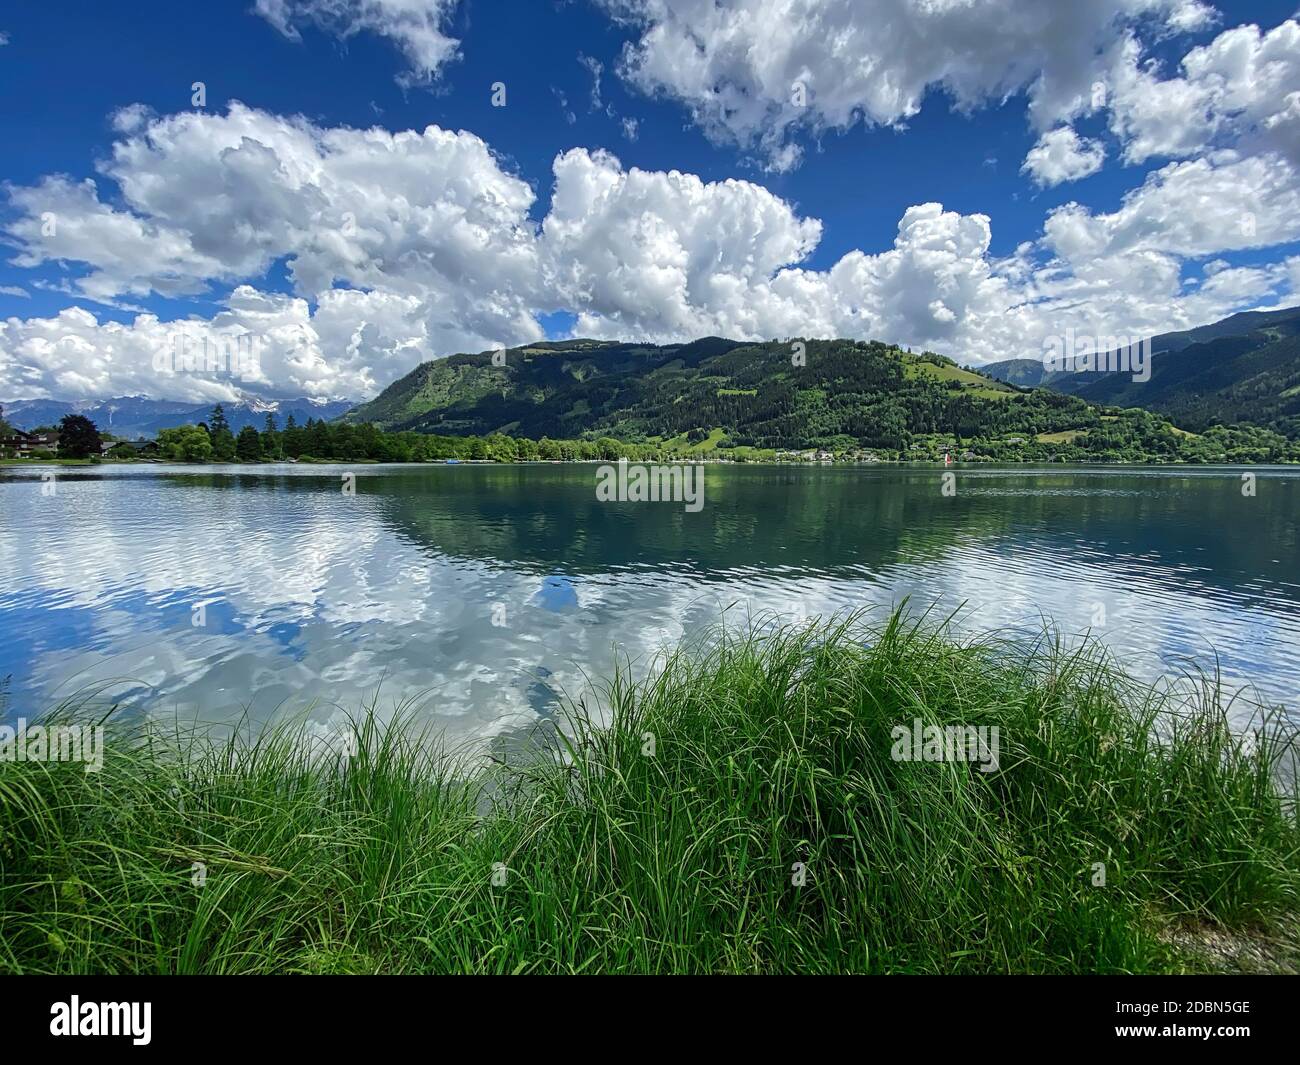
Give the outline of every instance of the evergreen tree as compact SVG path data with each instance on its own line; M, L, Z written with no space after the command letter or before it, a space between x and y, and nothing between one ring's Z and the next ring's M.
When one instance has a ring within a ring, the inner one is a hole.
M263 457L273 460L278 460L283 457L283 450L282 435L278 430L275 416L272 412L267 414L261 441L261 448Z
M309 418L307 423L305 449L306 453L316 458L334 458L334 451L331 432L329 426L322 420Z
M287 418L286 425L281 437L281 450L284 457L297 458L303 451L303 430L298 426L292 411Z
M250 425L246 425L241 430L236 441L236 455L241 461L248 462L260 461L262 457L262 446L258 432Z
M211 441L213 458L218 461L228 461L235 457L236 451L236 441L227 421L221 404L217 404L213 409L208 426L208 430Z

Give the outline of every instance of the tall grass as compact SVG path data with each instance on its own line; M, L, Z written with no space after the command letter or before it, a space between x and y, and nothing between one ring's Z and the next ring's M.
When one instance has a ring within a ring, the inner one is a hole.
M405 728L361 717L356 755L341 763L315 756L297 726L229 740L116 726L100 773L69 763L0 763L0 970L15 972L972 972L1177 971L1200 963L1170 947L1169 928L1190 923L1263 935L1292 921L1300 890L1300 833L1278 771L1290 741L1273 730L1239 738L1212 686L1190 707L1125 678L1096 647L1067 650L1048 637L1031 646L972 642L898 612L877 629L855 617L795 628L724 633L671 654L640 679L623 669L604 686L599 716L570 705L567 725L509 765L453 758ZM988 774L965 762L894 761L891 728L912 722L999 726L1000 770Z

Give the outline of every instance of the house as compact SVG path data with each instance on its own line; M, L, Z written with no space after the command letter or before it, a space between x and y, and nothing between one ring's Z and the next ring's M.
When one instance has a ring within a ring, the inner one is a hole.
M116 447L125 446L134 450L136 457L153 457L160 453L160 447L156 440L142 439L132 441L124 440L102 441L101 446L101 453L106 455Z
M33 433L15 429L11 435L0 440L0 450L14 453L21 457L29 457L34 451L43 450L58 452L58 433Z

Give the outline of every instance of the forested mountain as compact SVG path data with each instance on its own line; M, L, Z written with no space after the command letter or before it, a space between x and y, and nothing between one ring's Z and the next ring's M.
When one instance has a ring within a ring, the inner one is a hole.
M732 444L781 448L858 445L897 449L916 434L947 433L963 438L1056 432L1098 425L1098 412L1080 400L1045 391L1025 393L930 353L915 355L881 343L843 340L747 343L707 337L687 344L662 346L581 340L540 344L506 351L502 365L494 365L492 353L463 354L423 363L376 398L344 416L351 423L372 422L382 428L452 435L483 435L498 432L535 439L605 435L629 442L722 430Z
M1242 336L1228 336L1153 357L1150 381L1133 382L1129 375L1105 374L1087 383L1075 393L1090 402L1129 407L1137 406L1166 415L1183 428L1199 432L1213 425L1251 425L1270 428L1293 439L1300 439L1300 332L1274 334L1270 328Z
M1135 381L1129 373L1056 371L1046 373L1041 359L1012 359L982 367L984 373L1018 386L1039 386L1085 398L1094 403L1147 409L1167 415L1184 428L1196 431L1215 425L1245 424L1270 428L1300 439L1300 307L1278 311L1244 312L1202 327L1151 337L1151 375L1148 381Z

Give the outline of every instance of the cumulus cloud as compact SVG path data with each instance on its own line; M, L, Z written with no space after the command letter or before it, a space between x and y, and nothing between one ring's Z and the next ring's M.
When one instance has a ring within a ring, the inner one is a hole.
M16 263L32 267L51 260L84 262L90 271L76 283L82 293L97 300L152 291L173 295L202 292L210 282L260 278L277 260L284 260L299 294L313 299L337 286L379 288L424 300L429 316L459 323L464 340L523 341L539 335L529 312L537 270L529 185L504 171L482 139L429 126L422 132L329 128L233 104L225 115L200 112L144 120L133 110L118 126L129 130L100 169L119 187L125 210L106 204L93 180L76 183L57 176L9 192L21 215L7 230L23 246Z
M1044 133L1035 145L1027 154L1021 171L1030 175L1038 185L1048 187L1089 176L1101 169L1105 156L1105 147L1098 141L1079 137L1075 130L1067 125Z
M926 347L972 362L1030 354L1068 326L1100 334L1142 334L1201 324L1241 308L1300 298L1296 257L1256 266L1231 266L1222 255L1300 241L1300 180L1284 155L1229 147L1157 168L1109 213L1070 202L1047 215L1042 236L1002 258L991 254L994 220L922 202L905 210L890 248L852 250L822 270L809 267L823 225L758 183L626 167L611 153L577 148L555 158L550 210L535 222L530 186L504 169L485 142L467 132L332 128L235 105L226 114L186 113L161 118L137 107L116 115L117 141L96 182L54 176L8 191L15 217L8 230L21 267L61 263L74 293L106 301L216 289L217 314L169 322L143 311L126 322L102 320L85 309L0 323L0 374L10 399L141 394L199 401L234 399L239 392L357 399L373 394L424 358L540 339L539 314L573 311L578 335L670 341L714 334L750 339L800 335L875 338ZM256 338L258 371L248 379L159 371L160 354L174 351L180 335L194 342ZM283 263L293 291L269 292L268 269Z
M1150 174L1142 186L1126 195L1122 205L1116 212L1097 214L1074 202L1051 212L1045 226L1046 244L1074 265L1093 259L1149 251L1194 258L1231 250L1263 248L1300 239L1300 182L1294 169L1278 156L1243 157L1229 150L1204 159L1172 164Z
M612 154L575 149L555 161L555 191L550 212L543 225L544 252L552 288L566 304L584 308L580 324L616 323L657 336L703 335L714 311L767 280L778 268L806 257L820 240L821 223L798 218L790 206L761 186L741 181L707 183L692 174L624 170Z
M1300 24L1291 18L1267 33L1252 24L1226 30L1208 44L1188 51L1180 63L1181 75L1162 79L1159 65L1143 58L1143 49L1136 37L1128 36L1116 53L1109 76L1110 128L1123 143L1125 161L1138 164L1156 156L1181 158L1223 145L1234 145L1252 153L1276 152L1300 166Z
M280 356L264 350L266 340L276 335L276 325L288 325L294 316L292 307L280 307L280 323L269 321L266 297L239 289L231 298L229 308L210 319L166 323L149 314L141 314L132 323L102 322L84 308L67 308L52 318L9 319L0 323L0 377L5 380L12 398L52 395L67 399L101 398L126 394L144 394L179 399L231 401L240 393L237 380L224 374L162 374L154 368L178 350L178 337L188 337L197 351L204 342L230 342L256 330L260 350L274 373ZM294 324L301 325L306 319L304 304Z
M457 58L459 42L445 32L459 0L257 0L254 10L289 39L300 40L299 26L309 24L345 39L364 31L391 39L403 53L409 68L401 80L407 83L427 82L435 78L445 64Z
M706 184L689 175L624 171L610 154L575 151L557 159L555 205L544 226L545 250L561 297L581 309L575 331L581 335L675 339L712 334L749 338L780 336L865 336L954 341L972 309L985 304L1006 305L1006 283L995 276L987 255L991 234L987 216L961 216L932 203L909 208L901 222L893 249L873 256L855 250L825 272L797 267L820 238L820 224L798 217L785 203L754 184L732 181Z
M983 3L936 3L931 0L884 0L866 5L856 0L600 0L604 7L638 35L623 51L621 75L644 92L679 100L713 140L759 147L773 170L796 166L801 155L790 139L800 130L848 129L860 122L896 127L917 113L930 90L944 91L965 110L1028 89L1034 125L1044 130L1087 109L1092 85L1100 74L1099 59L1137 23L1179 32L1205 27L1213 12L1197 0L1084 0L1047 4L1034 0L989 0Z
M1115 213L1096 215L1074 204L1050 216L1044 237L1002 260L991 255L992 222L985 214L964 215L930 202L906 210L891 248L879 252L851 251L824 271L800 267L821 232L759 187L745 182L704 183L688 175L625 171L610 154L576 151L557 159L555 204L543 227L543 250L558 297L579 311L574 333L609 338L643 337L667 341L712 334L751 339L790 336L874 337L938 350L964 360L985 361L1039 352L1044 338L1071 326L1096 332L1142 334L1196 325L1269 299L1300 296L1287 265L1210 270L1184 280L1184 264L1212 247L1238 248L1294 239L1286 184L1279 181L1275 200L1259 196L1259 160L1226 163L1210 182L1181 165L1156 176ZM1253 205L1260 213L1260 227L1247 243L1232 203ZM1204 201L1220 200L1220 213L1206 212ZM1234 201L1220 187L1236 187Z

